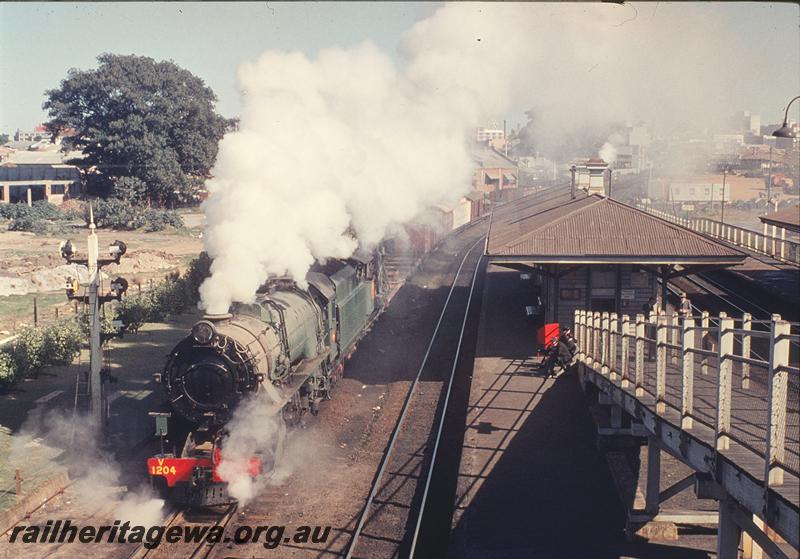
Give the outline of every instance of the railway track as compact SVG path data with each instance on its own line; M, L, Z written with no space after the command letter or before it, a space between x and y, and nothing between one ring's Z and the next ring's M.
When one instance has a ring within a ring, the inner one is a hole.
M346 558L412 556L419 550L420 535L431 495L431 479L436 465L460 353L480 267L483 261L481 252L484 239L482 236L464 255L456 272L421 364L409 389L378 470L374 478L348 547Z
M200 541L168 543L162 541L160 545L151 548L141 545L136 548L128 555L126 559L149 559L168 558L207 559L217 546L232 541L231 536L226 534L220 541L209 541L203 537ZM214 511L207 509L201 513L187 509L177 509L170 514L163 525L166 533L171 527L180 525L183 531L193 529L210 528L214 526L220 526L224 531L236 513L237 505L232 504L219 511Z

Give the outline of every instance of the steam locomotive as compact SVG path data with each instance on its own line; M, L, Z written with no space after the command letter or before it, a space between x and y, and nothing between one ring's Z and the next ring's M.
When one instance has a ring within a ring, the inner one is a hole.
M155 487L177 502L193 505L215 505L233 502L217 470L227 434L225 427L242 398L261 391L287 425L297 424L305 412L317 413L322 400L329 399L336 383L342 376L344 362L383 307L387 285L381 251L366 259L331 260L314 266L306 277L307 289L302 289L291 279L274 279L262 285L253 304L234 303L227 315L207 315L193 326L190 333L169 354L165 368L156 378L164 388L172 413L155 413L157 431L162 437L162 452L147 460L148 472ZM253 456L247 466L248 473L254 477L270 467L263 456ZM165 437L173 450L172 454L164 451Z

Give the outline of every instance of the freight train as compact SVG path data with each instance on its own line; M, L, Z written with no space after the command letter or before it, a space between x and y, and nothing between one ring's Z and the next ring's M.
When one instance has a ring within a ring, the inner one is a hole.
M381 251L365 259L332 260L315 266L306 276L307 288L301 288L291 279L272 279L262 286L252 304L233 304L229 314L205 316L192 327L190 334L178 343L169 355L164 370L156 376L164 389L171 409L170 413L155 413L158 434L162 436L162 452L148 459L148 472L155 487L176 502L192 505L216 505L233 502L217 469L227 434L225 427L241 400L260 391L288 425L296 424L305 412L316 414L322 401L328 398L343 372L343 365L384 305L387 286ZM269 469L272 457L252 456L246 469L254 477ZM172 452L164 452L165 439Z

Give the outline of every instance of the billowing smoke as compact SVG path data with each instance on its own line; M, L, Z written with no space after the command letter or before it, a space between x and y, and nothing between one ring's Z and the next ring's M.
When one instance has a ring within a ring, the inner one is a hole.
M602 146L598 152L599 157L611 166L617 159L618 151L618 146L622 145L626 139L619 133L614 133L609 138Z
M458 3L445 5L407 31L401 44L399 64L368 41L351 48L328 48L312 58L297 52L270 51L240 66L238 74L244 105L239 130L223 138L213 179L208 184L206 249L213 258L212 275L201 287L202 302L209 312L226 312L231 300L249 301L268 274L290 274L300 282L316 257L348 257L359 245L367 247L379 241L390 226L409 221L429 205L453 201L469 189L473 165L468 143L476 125L509 111L533 107L538 116L532 142L543 147L560 143L565 136L608 123L645 120L661 127L705 120L735 109L736 71L745 58L711 6L523 3Z
M237 408L232 419L227 426L230 434L225 440L221 454L221 460L217 470L221 478L228 482L228 492L244 506L268 485L279 485L304 465L313 464L315 468L324 469L325 454L324 447L309 431L295 430L288 433L278 406L277 407L263 389L251 397ZM257 455L261 461L261 473L253 478L250 460Z
M617 149L612 143L607 141L602 146L598 153L599 157L605 161L606 163L611 164L615 162L617 158Z
M233 417L227 426L230 433L223 446L220 463L217 471L221 478L228 483L228 492L243 505L247 504L268 482L279 466L277 461L282 455L286 437L286 430L280 410L263 389L241 404L236 410ZM261 458L264 475L253 477L253 467L250 461L256 454Z
M98 445L100 434L96 423L88 416L68 414L59 410L46 410L37 407L28 416L19 433L15 436L8 456L9 464L21 468L24 473L33 455L39 456L41 460L49 459L47 467L55 471L66 470L73 482L73 492L79 505L121 521L128 521L135 525L151 526L160 523L163 517L164 500L154 496L148 486L130 489L122 485L123 475L122 469L109 452Z

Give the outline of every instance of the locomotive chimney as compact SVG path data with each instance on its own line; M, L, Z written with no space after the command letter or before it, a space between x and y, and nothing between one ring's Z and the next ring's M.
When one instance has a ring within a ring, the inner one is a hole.
M220 314L204 314L203 319L208 321L214 323L230 320L232 317L232 313L224 313Z

